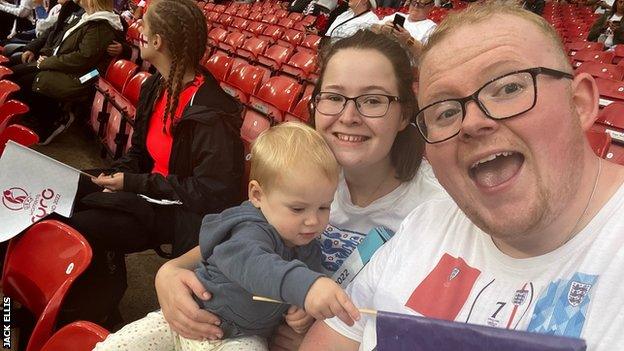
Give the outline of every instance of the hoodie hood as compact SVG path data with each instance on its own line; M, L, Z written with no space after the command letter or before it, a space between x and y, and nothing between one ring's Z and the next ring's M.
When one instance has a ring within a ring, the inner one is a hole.
M224 211L219 214L211 214L204 217L201 228L200 233L210 233L210 235L200 235L199 243L202 250L201 254L204 259L210 257L215 247L224 241L228 239L233 229L241 223L249 224L251 222L261 223L263 225L269 225L261 211L253 206L249 201L245 201L239 206L233 207Z
M107 21L111 26L113 28L118 31L123 31L123 26L120 19L119 15L109 11L99 11L91 14L84 13L80 20L76 24L76 25L68 29L63 36L61 43L72 33L77 29L87 22L96 21Z

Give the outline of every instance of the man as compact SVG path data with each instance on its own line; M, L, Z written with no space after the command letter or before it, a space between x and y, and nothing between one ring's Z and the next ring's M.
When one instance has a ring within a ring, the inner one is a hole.
M406 41L410 37L419 42L422 43L426 42L428 35L436 28L436 23L427 18L434 7L434 0L415 0L411 2L410 1L409 12L404 23L403 28L398 28L393 25L393 22L396 15L404 16L403 14L397 13L392 14L381 19L380 23L384 25L383 30L392 30L399 40Z
M348 3L349 9L336 17L325 33L325 37L338 38L343 38L353 35L358 29L367 28L378 22L378 17L371 11L377 7L376 0L349 0Z
M436 318L586 339L590 351L617 350L624 346L623 300L621 278L624 274L624 218L624 168L596 157L583 136L596 119L598 94L594 79L585 74L574 75L555 31L540 17L512 5L489 2L449 16L430 37L421 57L418 126L428 143L426 153L438 179L454 200L430 201L415 209L405 220L394 238L381 248L347 290L357 306ZM363 317L351 328L333 319L315 323L300 350L370 350L376 345L375 318Z

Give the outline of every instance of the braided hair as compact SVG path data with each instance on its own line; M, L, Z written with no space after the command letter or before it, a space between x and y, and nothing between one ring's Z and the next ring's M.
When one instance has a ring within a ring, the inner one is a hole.
M152 35L158 34L166 44L172 60L169 75L159 86L159 94L165 91L166 95L166 104L163 122L166 129L168 118L170 130L173 125L174 115L178 106L180 93L183 89L183 79L188 67L194 67L199 73L200 61L206 50L207 31L205 19L202 13L192 0L158 0L151 5L146 15L150 25L150 31Z

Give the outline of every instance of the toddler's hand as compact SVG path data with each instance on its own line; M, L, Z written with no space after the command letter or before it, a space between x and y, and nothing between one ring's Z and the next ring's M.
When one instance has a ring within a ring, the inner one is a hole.
M298 307L293 305L289 309L285 317L286 322L293 330L299 334L302 334L306 333L310 326L314 323L315 319L310 315L306 313L304 309Z
M312 285L305 299L305 311L317 319L324 319L336 316L346 324L352 326L355 320L359 320L360 316L359 311L348 296L341 287L332 280L326 277L323 277L316 280Z

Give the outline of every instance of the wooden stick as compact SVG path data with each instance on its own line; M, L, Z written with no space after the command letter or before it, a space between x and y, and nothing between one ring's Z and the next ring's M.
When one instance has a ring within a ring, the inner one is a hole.
M255 301L269 302L272 303L284 304L285 302L265 297L261 296L255 296L255 295L251 298ZM377 311L372 309L362 308L357 309L362 313L365 314L373 315L377 315Z

